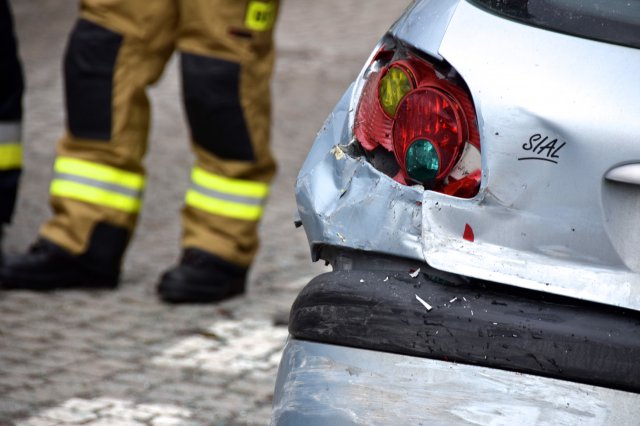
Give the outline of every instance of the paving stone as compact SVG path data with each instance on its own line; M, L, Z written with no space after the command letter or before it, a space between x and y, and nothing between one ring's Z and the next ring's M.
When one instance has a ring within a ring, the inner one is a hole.
M265 399L271 397L273 393L275 382L275 378L271 380L263 382L259 382L245 379L236 381L230 384L228 388L231 392L246 396L247 398L254 399Z
M7 373L11 371L7 366L8 364L12 364L16 362L24 361L25 357L25 350L17 348L9 342L4 345L0 351L0 372ZM8 342L5 339L4 342Z
M40 386L46 381L41 377L33 377L25 376L21 374L17 374L11 370L12 364L6 364L8 372L3 372L0 376L0 385L8 389L13 389L18 388L28 390Z
M32 406L25 402L15 400L9 395L5 398L0 399L0 416L12 416L21 417L27 413L28 413Z
M268 405L245 412L238 415L234 420L234 424L241 426L264 426L270 424L271 412L271 407L272 406Z
M148 391L148 389L145 385L120 382L108 380L100 380L99 382L94 384L91 388L91 394L95 396L132 399L139 395Z
M23 352L37 352L45 350L51 346L53 339L35 339L27 337L13 335L2 340L6 343L6 345L11 347L15 350L19 350Z
M167 404L142 403L137 405L137 409L142 412L146 412L155 415L165 415L174 417L189 418L191 415L191 411L188 409L173 405Z
M82 424L87 423L90 421L98 419L97 415L91 411L77 410L61 407L57 407L45 411L39 415L45 418L69 424Z
M193 406L197 408L205 408L221 414L221 417L235 417L239 412L254 408L254 402L246 397L246 395L242 395L230 392L226 392L213 399L209 399L205 398L192 401Z
M157 403L165 403L179 405L189 406L196 400L200 399L202 395L194 392L188 389L189 385L187 384L173 383L171 384L166 384L155 388L146 393L145 397L150 401Z
M97 378L95 379L110 377L117 373L129 371L136 368L129 363L120 360L112 359L96 359L74 364L70 369L75 375Z
M139 422L146 422L154 418L154 414L153 414L137 409L137 407L129 407L125 408L121 407L113 407L108 409L99 411L99 417L106 419L112 419L113 423L118 423L122 421Z
M57 398L56 394L52 393L48 385L42 385L40 386L27 388L22 386L13 389L9 395L14 400L31 405L33 404L41 406L46 405L56 402Z
M95 385L95 381L84 377L79 377L68 372L64 372L46 378L46 382L32 389L22 389L25 391L20 395L28 401L29 395L33 395L33 398L37 398L45 402L50 401L61 402L67 399L78 396L83 396L91 391Z
M93 354L71 349L72 348L60 348L56 347L54 348L48 348L42 352L38 360L39 364L46 366L65 366L73 365L84 362L93 357Z
M221 374L198 370L198 374L194 377L193 382L214 388L225 388L230 383L237 380L237 376L232 374Z
M112 408L118 402L114 402L114 400L107 398L88 399L80 398L72 398L63 403L61 407L66 409L82 411L99 412L100 410L104 410L108 408Z
M23 362L18 362L12 363L11 368L11 373L19 379L23 377L33 377L37 378L49 375L58 369L57 367L46 366L41 364L37 363L38 355L34 353L31 357L37 361L27 364ZM25 358L29 357L27 353L25 353Z
M26 420L20 420L15 422L15 426L61 426L61 422L54 420L45 418L37 417L33 417Z
M144 426L147 424L146 423L130 420L125 420L117 418L105 418L101 419L84 424L87 426Z
M166 340L168 336L166 332L161 330L156 329L151 325L147 324L146 326L140 326L134 329L127 331L126 338L119 338L114 342L108 342L111 344L117 345L119 344L123 347L131 347L132 344L137 346L140 345L145 345L151 343L160 342Z
M120 383L127 385L133 386L138 389L148 389L159 385L166 380L161 377L159 377L151 373L144 371L131 371L129 372L121 373L114 375L111 379L112 381Z
M192 374L192 368L167 368L163 366L156 365L150 362L150 357L146 359L144 367L147 371L159 380L163 382L188 382Z
M203 426L203 424L198 422L191 421L180 418L162 415L150 421L151 426Z

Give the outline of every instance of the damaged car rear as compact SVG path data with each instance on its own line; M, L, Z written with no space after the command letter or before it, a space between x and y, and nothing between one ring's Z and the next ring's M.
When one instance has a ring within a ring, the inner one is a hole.
M327 120L299 174L296 189L299 217L307 235L313 259L331 263L333 271L314 278L301 292L291 309L288 340L279 368L271 420L274 425L355 424L632 424L640 417L640 65L640 2L636 0L415 0L374 49L368 62Z

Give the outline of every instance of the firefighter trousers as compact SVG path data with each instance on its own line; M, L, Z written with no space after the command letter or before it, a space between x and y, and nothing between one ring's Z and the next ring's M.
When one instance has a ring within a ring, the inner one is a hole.
M0 0L0 226L10 222L16 201L19 177L21 172L22 164L21 130L22 118L22 99L24 87L22 67L18 57L16 40L13 27L13 21L8 0Z
M145 176L142 160L146 152L151 108L144 90L160 77L173 51L179 52L184 105L191 136L191 146L196 158L182 211L182 246L203 249L239 266L249 267L258 247L257 226L276 166L270 151L270 79L274 62L273 29L279 7L278 0L82 0L79 19L70 35L64 60L67 131L59 142L49 198L55 215L40 230L41 236L98 265L119 267L142 205Z

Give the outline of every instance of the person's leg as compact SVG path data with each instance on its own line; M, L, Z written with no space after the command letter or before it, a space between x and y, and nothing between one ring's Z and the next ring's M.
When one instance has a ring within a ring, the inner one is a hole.
M180 8L178 47L180 52L184 99L196 160L192 173L192 184L186 195L183 213L183 257L181 263L163 276L158 288L161 297L168 302L209 302L219 300L244 292L246 275L258 248L257 227L268 192L268 186L275 172L275 163L270 150L270 81L274 62L273 29L278 10L278 1L236 0L182 0Z
M141 161L145 153L149 124L149 104L145 91L148 85L157 80L173 50L177 18L177 8L174 0L82 0L79 19L70 35L64 63L68 131L59 142L50 192L54 216L40 230L40 240L29 253L8 259L2 270L3 286L11 288L48 288L82 286L114 287L117 283L122 259L141 207L144 184L144 169Z
M22 127L22 100L24 88L23 72L18 55L17 41L15 37L11 12L8 0L0 0L0 263L2 259L2 240L3 226L10 223L16 202L19 178L21 173L22 163L21 131Z

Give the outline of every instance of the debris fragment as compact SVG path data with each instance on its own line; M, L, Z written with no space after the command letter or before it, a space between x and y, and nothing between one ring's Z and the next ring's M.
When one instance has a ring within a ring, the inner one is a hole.
M412 278L416 278L419 274L420 272L420 268L418 268L418 269L414 271L409 274Z
M428 311L432 310L432 306L430 305L416 294L415 296L416 298L427 310Z
M470 242L474 242L475 239L474 232L470 225L466 224L465 223L465 228L463 234L463 239Z
M336 159L336 160L340 160L344 158L345 155L341 148L337 145L333 147L330 152L333 154Z

